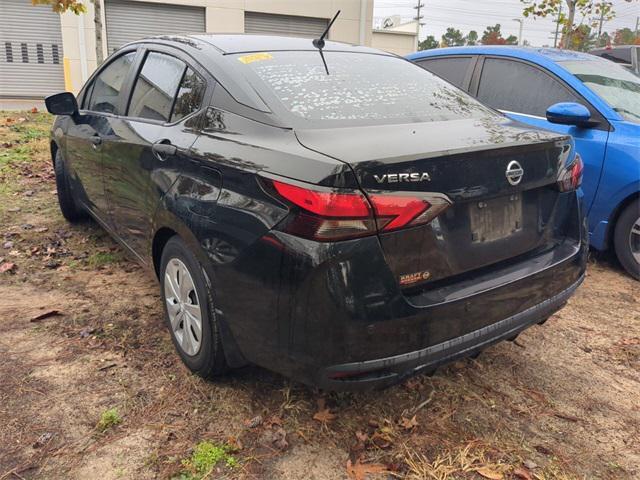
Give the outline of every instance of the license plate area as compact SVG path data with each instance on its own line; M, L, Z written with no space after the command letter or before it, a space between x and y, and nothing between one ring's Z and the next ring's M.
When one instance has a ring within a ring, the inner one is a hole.
M490 242L503 239L522 230L522 200L521 195L517 194L501 197L493 199L474 202L469 205L469 213L472 242L477 243L486 242Z

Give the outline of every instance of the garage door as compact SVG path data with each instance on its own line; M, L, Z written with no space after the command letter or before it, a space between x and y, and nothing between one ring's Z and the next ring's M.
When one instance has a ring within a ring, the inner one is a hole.
M64 90L64 79L60 15L53 12L50 6L33 6L30 0L0 0L0 97L18 97L39 98Z
M323 18L281 15L252 12L245 12L245 33L254 34L264 34L313 38L318 38L324 31L328 24L328 20Z
M125 0L105 0L105 13L108 50L112 52L124 44L145 37L167 34L186 33L202 33L206 31L205 24L205 8L197 7Z

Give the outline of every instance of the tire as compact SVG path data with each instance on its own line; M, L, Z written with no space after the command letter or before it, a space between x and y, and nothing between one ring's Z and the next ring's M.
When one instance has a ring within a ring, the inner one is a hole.
M636 199L622 211L615 225L614 238L614 246L616 255L622 265L632 277L640 281L640 199Z
M71 223L75 223L85 218L86 214L84 212L77 204L71 190L70 185L63 158L62 153L58 150L55 157L54 164L54 169L58 200L61 212L64 218Z
M165 319L175 347L186 366L195 373L205 378L211 378L225 373L228 369L225 358L219 326L215 316L212 294L205 281L202 266L195 256L178 236L174 236L167 243L162 252L160 274L161 293L165 314ZM200 328L198 332L198 325L196 311L200 311Z

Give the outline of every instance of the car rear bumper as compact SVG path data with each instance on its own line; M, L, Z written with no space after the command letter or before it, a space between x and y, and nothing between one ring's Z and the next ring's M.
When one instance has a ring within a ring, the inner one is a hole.
M317 382L320 387L331 390L383 388L418 373L432 371L437 367L461 357L471 356L499 341L512 338L530 326L543 322L556 311L563 307L585 278L583 274L576 282L556 295L512 316L463 335L423 349L389 357L331 366L320 371Z

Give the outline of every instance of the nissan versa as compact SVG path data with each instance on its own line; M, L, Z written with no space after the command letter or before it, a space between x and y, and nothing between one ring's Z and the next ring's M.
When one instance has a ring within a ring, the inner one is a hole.
M155 38L128 44L110 56L75 97L67 92L47 98L48 111L58 115L53 126L51 145L61 211L70 222L89 214L159 278L167 323L175 345L186 366L207 378L251 362L312 385L335 390L385 386L459 357L473 355L496 341L513 338L529 325L541 323L564 304L584 278L587 245L580 196L582 164L570 137L527 127L484 106L460 90L405 59L373 49L317 40L245 35L198 35Z

